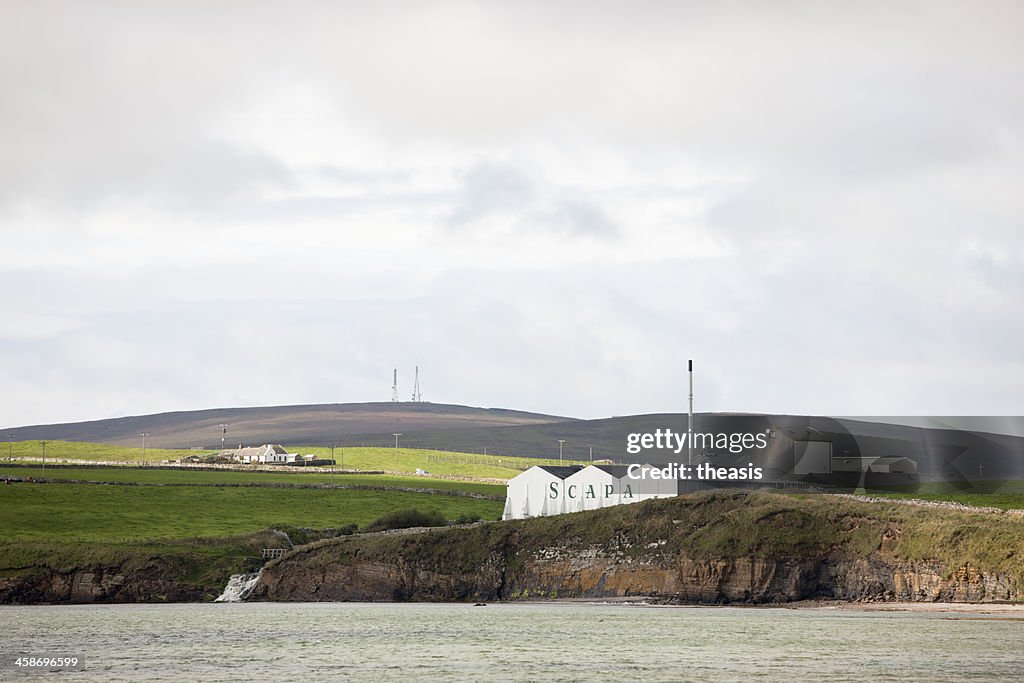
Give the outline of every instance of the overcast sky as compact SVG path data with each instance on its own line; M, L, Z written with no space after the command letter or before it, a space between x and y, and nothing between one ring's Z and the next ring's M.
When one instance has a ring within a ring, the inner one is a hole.
M417 362L425 400L588 417L686 410L686 358L696 359L696 409L856 415L1024 415L1024 5L1017 2L606 2L212 3L4 2L0 15L0 424L10 426L214 407L389 400L396 365L401 399L408 399Z

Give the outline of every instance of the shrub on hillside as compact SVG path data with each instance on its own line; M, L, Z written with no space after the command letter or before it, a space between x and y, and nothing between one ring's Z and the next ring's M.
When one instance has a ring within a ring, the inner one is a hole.
M448 522L441 512L434 510L424 512L413 508L391 511L369 523L363 528L363 532L371 532L414 527L422 527L445 526Z

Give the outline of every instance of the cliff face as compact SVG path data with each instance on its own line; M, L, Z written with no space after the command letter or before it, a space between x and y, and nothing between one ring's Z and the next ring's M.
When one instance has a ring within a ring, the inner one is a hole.
M0 553L4 566L0 573L0 604L35 604L167 602L211 601L219 594L232 574L252 570L259 564L260 548L283 545L280 532L264 531L237 537L217 539L192 539L180 542L129 544L17 542L0 543Z
M293 601L391 601L504 600L567 597L599 598L637 596L653 596L680 603L773 603L812 599L966 602L1022 601L1024 596L1014 578L964 565L947 577L941 564L892 562L876 556L865 559L830 557L809 560L748 558L697 560L683 555L676 558L628 561L594 552L577 555L573 549L548 546L529 559L514 573L499 557L475 573L447 572L407 557L391 561L357 560L308 571L300 555L266 571L252 598Z
M756 493L706 493L561 516L406 534L359 535L314 542L268 564L250 599L293 601L388 601L515 600L560 597L600 598L642 596L678 603L774 603L811 599L967 602L1024 601L1024 517L1001 513L924 508L827 496L798 497ZM67 548L60 564L33 563L0 577L0 603L212 601L243 559L281 542L271 533L210 546L84 549Z
M209 588L181 581L178 571L155 560L148 568L95 565L84 568L63 571L42 568L30 574L12 578L0 578L0 603L13 604L51 604L161 602L178 602L212 600L216 595Z
M813 599L989 602L1024 599L1020 578L1024 553L1012 548L998 551L1005 561L989 561L988 550L946 548L942 533L936 535L934 553L915 557L914 544L935 525L934 517L922 518L903 507L824 500L806 501L766 494L714 494L695 498L671 499L594 512L438 531L403 537L352 537L310 546L269 565L250 599L310 601L505 600L568 597L596 598L646 596L679 603L765 603ZM1024 536L1021 520L949 512L943 521L956 536L967 526L994 534L993 543L1006 532Z

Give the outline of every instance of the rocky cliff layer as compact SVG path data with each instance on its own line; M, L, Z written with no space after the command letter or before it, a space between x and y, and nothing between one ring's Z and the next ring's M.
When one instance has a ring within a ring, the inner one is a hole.
M0 574L0 604L179 602L209 601L219 595L231 574L258 568L261 548L284 547L288 537L277 531L264 531L242 536L216 539L192 539L176 542L131 544L79 543L56 544L30 541L0 543L0 558L4 559L4 567Z
M573 597L593 598L652 596L671 603L777 603L809 599L989 602L1024 600L1024 519L997 513L915 509L908 506L851 501L828 496L801 498L768 494L710 493L575 514L394 537L353 537L312 544L268 565L250 599L307 601L504 600Z
M66 571L43 569L30 574L12 578L0 578L0 603L13 604L71 604L90 603L191 602L212 600L217 594L208 588L181 581L176 572L157 562L147 570L100 565Z

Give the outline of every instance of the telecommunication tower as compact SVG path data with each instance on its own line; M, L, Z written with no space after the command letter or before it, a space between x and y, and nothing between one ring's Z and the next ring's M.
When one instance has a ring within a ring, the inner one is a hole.
M397 368L395 368L393 372L393 380L392 393L391 402L399 402L397 380Z
M421 402L422 400L418 375L418 364L415 368L415 378L411 401L415 402Z

